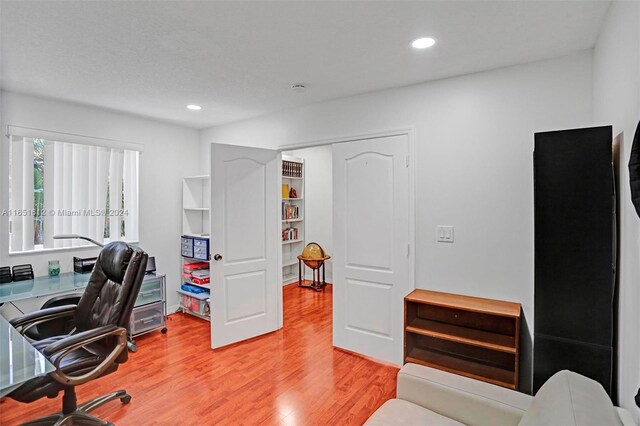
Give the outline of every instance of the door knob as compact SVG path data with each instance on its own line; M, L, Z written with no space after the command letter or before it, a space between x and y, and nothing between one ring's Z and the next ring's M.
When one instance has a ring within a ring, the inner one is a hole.
M214 260L216 261L220 261L222 258L223 257L219 254L215 254L214 256Z

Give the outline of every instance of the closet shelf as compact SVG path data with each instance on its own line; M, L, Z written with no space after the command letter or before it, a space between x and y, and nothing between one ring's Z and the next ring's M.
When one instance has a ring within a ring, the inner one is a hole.
M297 258L294 258L290 259L283 259L283 267L290 266L294 265L298 263L298 259Z
M305 241L302 239L295 239L297 240L292 240L282 241L282 244L292 244Z
M298 280L298 274L294 273L290 273L292 274L287 274L283 276L283 282L286 283L296 281Z
M210 283L206 284L187 283L186 283L187 284L202 288L209 290L211 289Z
M201 314L183 306L181 306L180 309L184 312L188 313L188 314L199 318L207 321L211 321L210 316Z
M299 222L305 220L302 218L294 218L292 219L282 219L283 224L284 223Z
M303 200L303 197L299 197L295 198L282 198L283 201L299 201Z
M176 291L181 294L182 294L195 298L199 300L206 300L210 298L212 296L208 293L194 293L186 291L181 289L177 289Z

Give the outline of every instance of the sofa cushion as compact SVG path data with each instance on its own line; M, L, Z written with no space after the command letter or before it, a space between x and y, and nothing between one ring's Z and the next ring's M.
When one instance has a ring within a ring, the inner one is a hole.
M535 396L531 405L522 418L519 425L613 425L621 425L620 419L613 404L602 386L593 380L568 370L564 370L552 376L539 390Z
M453 426L461 426L463 424L417 405L403 400L396 399L392 399L385 402L367 421L364 425L373 426L412 425L421 425L428 426L432 425Z

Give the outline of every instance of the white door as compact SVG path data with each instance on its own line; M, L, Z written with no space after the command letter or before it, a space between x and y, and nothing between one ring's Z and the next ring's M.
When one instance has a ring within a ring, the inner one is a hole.
M278 258L280 221L278 215L280 153L272 150L213 144L211 150L211 315L212 347L216 348L273 331L278 328L279 290Z
M337 144L333 144L334 250L333 278L334 282L334 311L333 332L334 346L397 364L402 364L403 344L403 297L412 290L413 284L409 282L409 197L408 136L401 135Z

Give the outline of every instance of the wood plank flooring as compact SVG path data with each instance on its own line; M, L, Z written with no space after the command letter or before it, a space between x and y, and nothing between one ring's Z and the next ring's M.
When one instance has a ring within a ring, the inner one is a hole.
M137 339L138 349L117 372L77 388L79 402L123 387L134 397L128 406L115 400L91 413L119 425L251 425L264 424L287 425L360 425L385 401L395 396L397 368L370 360L332 347L332 285L321 293L291 285L284 288L284 328L276 332L214 351L209 348L210 323L184 314L170 315L168 322L169 333L165 335L155 332ZM9 426L57 411L61 408L61 395L54 400L42 399L30 404L22 404L6 398L0 404L0 424Z

